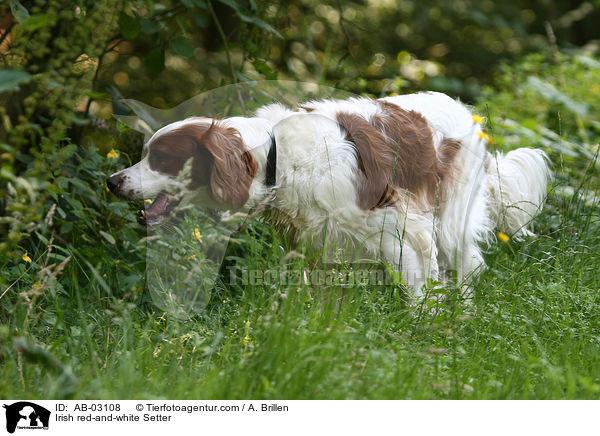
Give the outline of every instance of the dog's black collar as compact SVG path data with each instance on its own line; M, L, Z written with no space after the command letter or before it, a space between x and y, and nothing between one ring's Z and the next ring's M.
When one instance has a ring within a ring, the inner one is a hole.
M266 178L265 183L268 188L275 186L276 182L276 167L277 155L276 142L274 134L271 134L271 142L269 151L267 156L266 169Z

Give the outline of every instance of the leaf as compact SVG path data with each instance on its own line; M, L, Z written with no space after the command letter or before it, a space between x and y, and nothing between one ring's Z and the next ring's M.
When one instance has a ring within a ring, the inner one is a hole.
M88 267L98 282L98 283L109 296L112 293L110 288L106 282L98 272L87 260L83 259L84 262Z
M117 88L111 85L107 88L107 92L108 92L112 100L112 105L113 113L119 115L126 115L132 112L130 108L120 101L123 100L123 96Z
M99 232L110 244L114 245L116 242L115 238L112 235L101 230Z
M29 82L31 78L30 74L24 71L18 70L4 70L0 72L0 92L11 91L17 89L19 85Z
M277 30L267 23L257 17L249 15L238 13L238 14L242 20L248 23L253 24L271 33L275 34L279 38L283 39L283 37Z
M11 12L11 13L14 17L17 23L21 24L22 23L29 17L29 13L25 7L17 0L11 0L10 6Z
M264 75L267 80L272 80L276 79L276 75L274 71L269 67L267 63L260 59L255 59L252 63L257 72L263 75Z
M48 22L49 16L44 14L35 14L37 15L32 15L27 18L22 24L24 28L31 32L32 32L46 26L47 22Z
M206 29L209 25L211 20L210 21L210 16L205 13L199 13L195 15L195 21L196 25L202 29Z
M118 21L120 31L123 37L130 40L135 38L139 35L140 31L140 26L139 22L135 18L128 15L121 11Z
M235 75L240 81L255 84L257 82L250 77L238 71L235 71Z
M589 106L585 103L575 101L565 94L561 92L551 84L543 81L538 78L530 75L527 80L527 86L540 94L549 100L561 104L574 113L582 117L586 116L589 110Z
M129 207L130 207L128 203L120 202L114 202L108 204L107 207L110 211L118 215L122 215L128 213L129 213Z
M70 118L73 123L80 126L88 125L89 123L89 119L85 118L77 117L74 113L73 115L72 113Z
M110 98L110 95L106 93L93 91L87 91L84 94L92 99L106 99Z
M583 64L591 68L598 69L600 69L600 62L588 56L587 56L582 55L577 57L577 60Z
M283 39L282 35L275 29L270 25L264 21L257 17L253 15L248 11L244 9L241 5L232 0L218 0L219 2L228 6L234 10L241 20L248 23L253 24L269 32L274 34L280 38Z
M151 34L155 33L159 30L157 25L152 21L148 19L144 18L139 21L140 27L141 32L145 34Z
M165 55L163 48L154 48L144 57L144 62L149 71L153 74L158 74L164 70L165 66L164 67Z
M192 57L194 48L191 42L188 38L181 36L171 39L171 48L174 53L180 56L188 58Z
M73 222L71 221L64 221L61 226L60 231L61 234L66 234L70 233L73 227Z

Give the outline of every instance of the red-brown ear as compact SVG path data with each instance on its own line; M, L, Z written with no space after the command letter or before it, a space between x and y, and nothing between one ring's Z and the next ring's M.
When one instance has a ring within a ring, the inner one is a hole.
M210 184L211 173L212 171L214 159L211 153L200 143L198 143L194 152L191 173L191 181L189 185L189 189L196 189L200 187L207 186Z
M258 165L255 159L247 149L238 131L232 128L225 128L213 123L210 129L202 138L202 143L214 158L209 182L211 195L217 201L235 209L241 208L248 200L250 186L257 171Z
M210 176L213 164L213 156L203 145L201 141L202 137L210 130L210 126L206 125L193 125L189 124L167 133L161 136L150 146L149 159L150 167L154 170L173 176L178 176L187 161L193 157L191 172L191 180L189 184L189 189L195 189L201 186L208 186L210 182Z

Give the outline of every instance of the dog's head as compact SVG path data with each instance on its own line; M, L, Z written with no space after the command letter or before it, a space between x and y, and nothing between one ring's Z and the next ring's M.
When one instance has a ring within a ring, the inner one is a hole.
M107 179L107 186L115 195L128 200L153 199L152 204L140 213L140 222L149 225L160 224L169 218L177 204L193 197L198 197L211 205L225 209L239 209L247 202L250 186L257 170L257 162L247 148L238 130L224 125L220 122L206 118L192 118L167 125L156 132L144 146L141 161L130 167L115 173Z

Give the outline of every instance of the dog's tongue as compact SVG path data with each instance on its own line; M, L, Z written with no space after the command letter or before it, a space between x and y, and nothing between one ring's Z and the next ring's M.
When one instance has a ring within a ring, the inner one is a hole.
M152 203L152 204L145 209L140 211L138 221L143 225L157 225L167 220L172 209L177 205L178 201L164 193L160 193Z
M164 193L160 193L150 206L145 209L145 216L148 218L154 218L163 214L166 210L169 203L169 197Z

